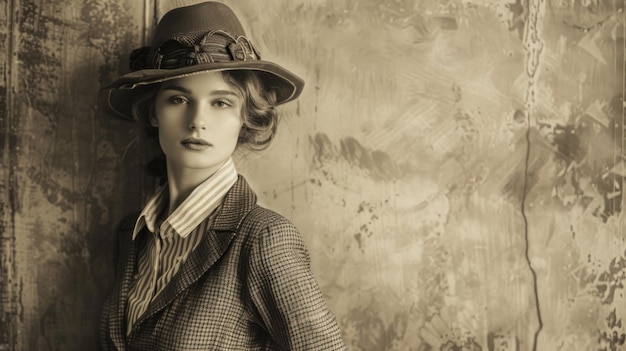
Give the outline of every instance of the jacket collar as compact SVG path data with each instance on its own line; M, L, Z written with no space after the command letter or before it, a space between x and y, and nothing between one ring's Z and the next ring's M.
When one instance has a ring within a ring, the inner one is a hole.
M196 249L192 252L173 279L148 307L145 313L135 322L136 327L172 302L174 298L185 290L211 268L214 264L225 252L234 238L241 223L249 212L255 207L257 198L243 176L239 175L237 180L225 196L223 204L213 223ZM130 239L132 235L132 227L125 233L119 233L129 240L125 243L130 245L128 259L125 263L126 267L122 283L122 287L116 300L118 311L118 317L123 319L116 323L112 323L112 327L124 329L120 330L112 330L113 335L125 335L125 323L126 317L125 312L130 284L132 280L137 250L137 242Z
M216 231L225 231L236 232L245 217L253 208L256 204L257 200L257 196L252 190L243 176L239 175L237 181L230 190L225 197L223 206L221 210L215 218L212 228Z

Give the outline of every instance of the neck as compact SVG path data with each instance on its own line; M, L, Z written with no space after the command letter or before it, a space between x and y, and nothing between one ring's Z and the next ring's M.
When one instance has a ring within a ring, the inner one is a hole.
M214 174L221 166L221 164L213 168L205 169L196 169L179 167L172 164L168 161L167 166L168 185L169 193L169 206L168 215L175 211L178 206L185 200L196 187Z

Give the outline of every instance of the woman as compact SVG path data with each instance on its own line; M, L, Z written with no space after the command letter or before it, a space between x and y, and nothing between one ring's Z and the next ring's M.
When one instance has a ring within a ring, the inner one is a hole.
M275 106L296 99L304 86L300 78L276 64L261 60L232 11L221 3L207 2L171 10L159 22L151 46L134 51L130 58L133 71L101 90L99 106L116 117L139 122L156 129L159 143L165 157L165 184L157 190L140 213L127 218L119 225L116 252L116 283L103 308L101 327L101 346L107 350L330 350L345 349L335 318L329 310L311 273L308 253L300 234L290 222L281 216L256 204L256 197L243 178L237 174L231 156L236 147L245 145L257 149L267 146L275 132L277 120Z

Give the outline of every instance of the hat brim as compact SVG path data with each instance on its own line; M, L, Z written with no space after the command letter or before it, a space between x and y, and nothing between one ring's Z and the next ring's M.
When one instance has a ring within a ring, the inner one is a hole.
M219 62L199 64L175 69L148 69L131 72L122 76L115 81L101 88L98 98L98 105L101 110L117 118L129 121L135 121L132 115L132 105L133 99L137 94L150 88L152 84L158 83L191 75L211 72L241 70L251 70L260 72L260 77L266 88L276 91L277 104L282 104L297 98L302 91L305 82L299 76L274 63L266 61L238 61L236 62Z

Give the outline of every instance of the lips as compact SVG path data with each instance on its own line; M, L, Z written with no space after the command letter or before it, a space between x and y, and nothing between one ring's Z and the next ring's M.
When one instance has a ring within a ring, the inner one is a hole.
M201 151L211 146L211 144L206 141L202 139L196 138L187 138L180 142L184 147L190 150L197 151Z

